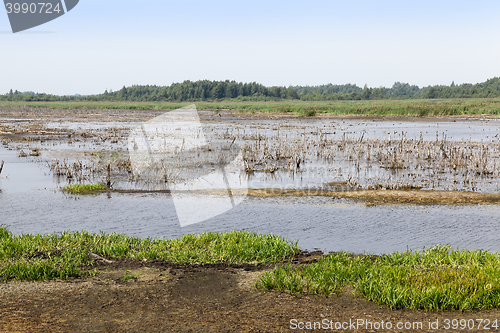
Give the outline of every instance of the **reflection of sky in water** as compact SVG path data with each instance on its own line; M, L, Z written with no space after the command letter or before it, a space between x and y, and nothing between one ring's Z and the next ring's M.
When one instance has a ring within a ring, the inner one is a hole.
M204 222L181 228L177 219L174 205L167 194L151 194L129 195L119 194L72 197L57 191L51 175L44 175L45 170L36 164L16 157L16 151L8 151L0 146L0 159L6 162L2 176L8 178L0 180L0 223L8 226L15 233L47 233L82 230L112 232L143 236L178 237L184 234L209 231L247 230L262 233L274 233L297 241L301 248L310 250L317 248L327 251L339 251L381 253L446 243L463 248L473 249L480 248L500 252L500 206L433 207L393 206L366 207L362 204L328 198L249 198L232 210ZM196 209L195 201L192 209Z

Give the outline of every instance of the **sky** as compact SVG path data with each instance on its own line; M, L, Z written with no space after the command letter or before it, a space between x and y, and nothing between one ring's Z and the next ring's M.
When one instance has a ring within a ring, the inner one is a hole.
M24 32L12 33L6 12L0 13L0 94L11 90L42 92L60 95L102 93L106 89L115 91L126 85L168 85L186 80L234 80L238 82L258 82L268 86L339 84L348 83L371 87L390 86L397 81L424 86L442 84L478 83L500 75L500 1L496 0L417 0L351 0L347 1L323 0L296 1L266 0L81 0L73 10L57 19Z

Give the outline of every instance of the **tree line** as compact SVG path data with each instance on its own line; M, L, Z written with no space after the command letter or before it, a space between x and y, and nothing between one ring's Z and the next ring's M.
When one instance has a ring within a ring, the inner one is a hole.
M106 91L102 94L86 96L58 96L45 93L23 92L10 90L7 94L0 95L0 101L138 101L145 101L149 102L162 101L182 102L187 101L214 101L229 100L250 101L293 100L316 101L341 100L372 100L395 99L425 99L458 98L489 98L500 97L500 78L496 77L481 83L456 85L453 81L450 86L442 85L428 86L423 88L405 83L397 82L390 88L381 87L377 88L371 88L366 85L362 88L354 84L336 85L331 84L315 86L277 86L267 87L256 82L246 83L231 81L212 81L208 80L192 81L187 80L181 83L174 83L169 86L143 85L135 85L123 88L117 91Z

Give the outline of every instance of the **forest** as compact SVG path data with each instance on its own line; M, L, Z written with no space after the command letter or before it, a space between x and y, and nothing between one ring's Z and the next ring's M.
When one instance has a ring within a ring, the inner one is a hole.
M227 100L244 101L280 101L293 100L316 101L355 100L414 99L484 98L493 98L500 97L500 77L495 77L481 83L473 84L464 83L457 86L453 81L449 86L439 85L420 87L406 83L397 82L390 88L383 87L373 88L366 85L362 88L354 84L335 85L330 84L315 86L277 86L267 87L257 82L247 83L232 81L212 81L208 80L192 81L187 80L181 83L174 83L169 86L143 85L124 86L118 91L105 91L101 94L84 96L79 95L61 96L45 93L11 91L0 96L0 101L123 101L148 102L221 101Z

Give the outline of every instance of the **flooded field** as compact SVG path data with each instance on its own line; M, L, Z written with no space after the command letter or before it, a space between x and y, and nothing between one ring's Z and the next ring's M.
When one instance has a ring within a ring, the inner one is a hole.
M208 231L249 230L264 233L272 232L297 241L301 248L312 250L382 253L447 243L463 248L499 251L500 207L494 204L474 205L402 205L368 204L364 201L349 199L343 194L361 190L380 191L398 190L427 195L432 189L449 193L499 194L500 150L500 119L429 118L331 118L325 117L303 118L262 115L198 112L208 143L221 142L241 150L243 165L239 176L253 192L241 198L235 208L199 223L181 227L171 195L146 191L168 187L165 182L153 183L140 178L130 159L128 138L131 132L143 123L162 115L159 110L61 110L13 108L0 110L0 159L6 162L0 178L1 224L7 225L14 233L49 233L67 230L80 230L113 232L144 236L177 237L184 234ZM105 182L108 175L115 189L140 190L145 192L124 194L110 192L97 195L75 196L65 194L57 189L68 184ZM329 195L320 196L308 195L278 196L256 195L256 190L285 191L328 191ZM201 151L199 160L194 168L216 168L214 153ZM217 199L218 193L196 193L199 197Z

